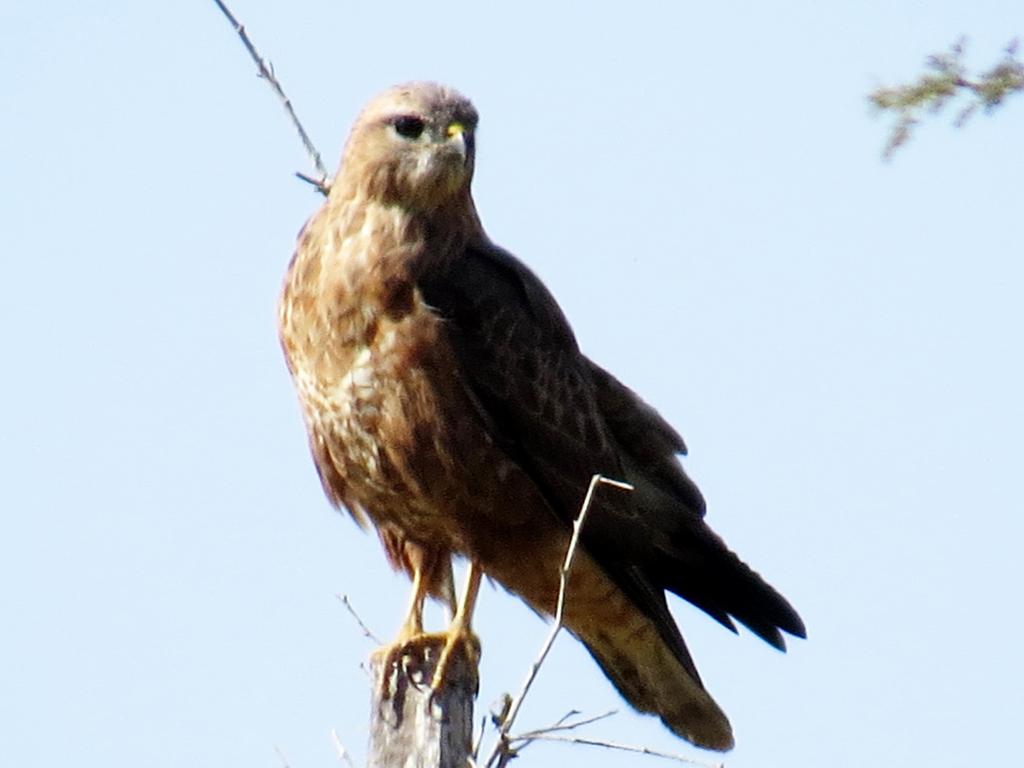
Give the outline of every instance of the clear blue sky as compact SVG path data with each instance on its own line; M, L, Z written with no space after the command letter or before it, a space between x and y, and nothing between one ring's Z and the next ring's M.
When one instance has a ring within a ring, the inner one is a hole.
M891 164L879 157L889 123L871 118L864 97L875 84L914 76L926 55L968 34L970 63L985 67L1024 25L1021 2L697 3L436 4L234 0L233 7L277 69L314 139L332 166L354 116L367 97L397 80L438 78L472 96L481 113L476 197L491 237L526 259L559 297L586 351L638 390L683 432L692 450L686 465L708 496L712 525L803 612L811 637L782 656L746 632L736 638L685 604L673 605L706 682L733 720L738 740L729 768L1017 764L1024 685L1021 656L1024 263L1021 244L1024 98L958 132L946 118L928 122ZM0 61L5 77L0 162L3 375L0 379L0 727L4 765L93 767L279 766L278 747L294 768L335 766L330 729L362 760L369 690L360 665L372 648L334 596L344 591L380 636L396 631L409 587L386 568L379 546L322 498L274 331L274 301L297 231L319 200L290 174L309 165L284 115L213 3L114 3L5 3L0 10ZM544 725L570 709L623 711L596 730L602 737L686 752L656 721L629 713L581 647L562 637L521 717L523 727ZM547 628L504 591L484 589L478 623L484 649L480 710L519 683ZM525 753L522 766L639 766L630 756L538 744Z

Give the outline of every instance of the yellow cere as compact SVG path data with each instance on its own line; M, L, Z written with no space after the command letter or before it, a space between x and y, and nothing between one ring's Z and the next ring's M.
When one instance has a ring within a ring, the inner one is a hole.
M461 123L457 122L453 122L448 126L447 131L447 136L452 137L461 134L465 132L465 127Z

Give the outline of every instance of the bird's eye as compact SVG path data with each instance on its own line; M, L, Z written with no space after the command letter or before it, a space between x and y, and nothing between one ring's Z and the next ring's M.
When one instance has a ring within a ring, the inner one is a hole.
M394 129L400 136L410 139L416 139L420 137L425 128L425 123L421 118L413 116L402 116L395 119L393 123Z

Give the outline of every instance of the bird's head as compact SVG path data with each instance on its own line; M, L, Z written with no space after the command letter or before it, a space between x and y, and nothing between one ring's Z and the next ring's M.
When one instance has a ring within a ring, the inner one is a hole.
M415 82L390 88L376 97L364 108L352 129L343 154L340 169L332 187L342 194L362 194L368 198L421 211L435 210L459 195L468 195L474 164L474 137L479 116L470 101L454 90L435 83Z

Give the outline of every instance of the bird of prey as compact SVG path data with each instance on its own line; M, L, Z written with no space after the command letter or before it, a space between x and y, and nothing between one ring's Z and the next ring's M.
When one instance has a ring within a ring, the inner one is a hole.
M423 638L422 608L428 594L447 601L455 614L446 634L451 643L471 643L470 617L482 573L546 616L555 613L561 566L583 495L594 474L629 482L635 490L598 492L586 522L567 591L563 624L587 649L625 699L639 711L656 714L678 736L707 749L728 750L734 742L729 720L705 689L667 605L666 590L687 600L733 631L736 619L777 649L785 649L782 631L804 638L803 622L787 601L725 546L705 522L705 501L678 461L686 446L679 434L634 392L583 354L557 302L533 272L485 235L471 196L478 114L468 99L446 86L420 81L391 88L370 101L354 123L326 201L301 230L279 302L279 335L300 400L315 464L329 501L376 528L390 561L413 579L413 596L396 648ZM468 558L467 588L456 605L451 582L451 556Z

